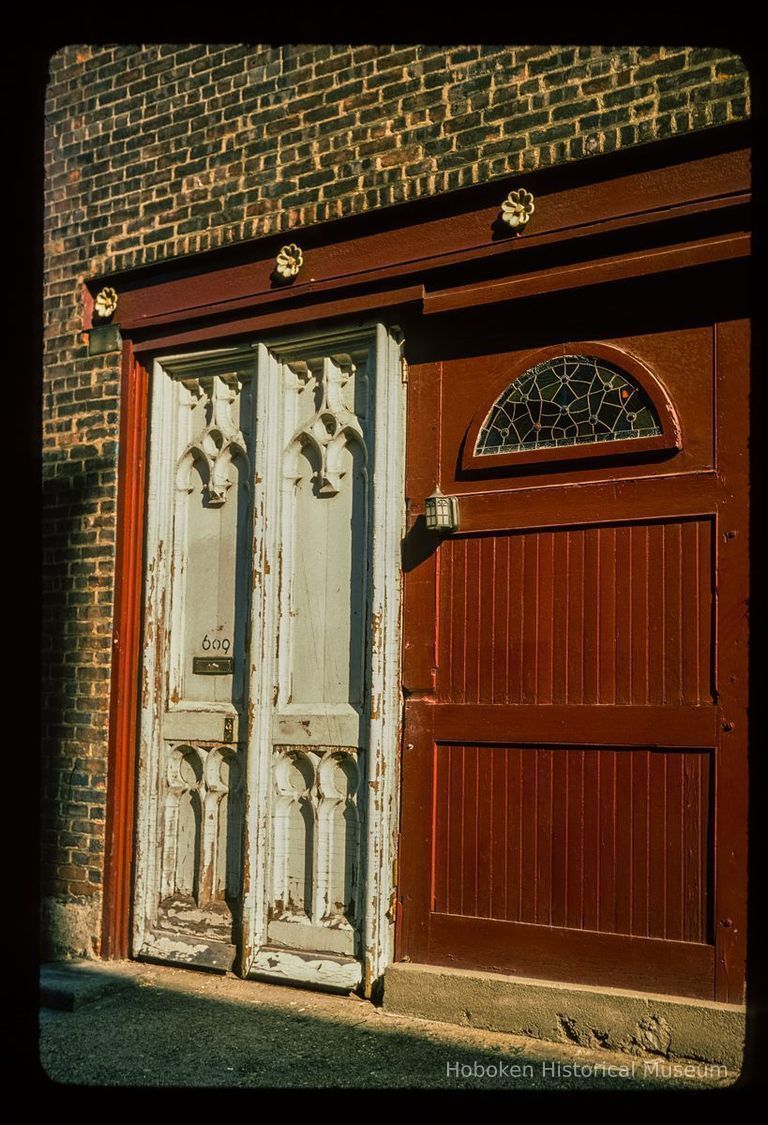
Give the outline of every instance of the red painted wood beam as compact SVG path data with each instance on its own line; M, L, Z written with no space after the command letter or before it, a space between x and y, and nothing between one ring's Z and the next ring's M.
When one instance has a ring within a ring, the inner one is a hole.
M129 957L133 850L135 815L135 778L138 699L144 508L147 426L148 374L134 357L131 343L125 343L123 352L121 382L121 411L118 472L117 530L108 757L107 804L105 830L105 862L102 919L101 955L107 960Z

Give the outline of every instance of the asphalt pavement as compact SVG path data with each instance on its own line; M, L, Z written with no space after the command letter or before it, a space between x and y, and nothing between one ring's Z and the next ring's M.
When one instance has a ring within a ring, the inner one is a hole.
M593 1050L397 1016L355 996L342 996L152 964L67 962L44 967L41 991L40 1062L51 1082L77 1086L144 1087L427 1089L668 1091L699 1092L729 1085L738 1078L691 1061L688 1074L677 1072L669 1060Z

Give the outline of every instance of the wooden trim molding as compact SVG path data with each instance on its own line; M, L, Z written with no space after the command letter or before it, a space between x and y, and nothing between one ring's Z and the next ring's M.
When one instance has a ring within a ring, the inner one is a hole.
M135 809L136 726L138 703L140 631L147 426L148 372L134 357L132 345L128 341L123 348L121 379L121 411L118 470L117 528L109 732L104 884L102 915L101 955L107 960L128 957L130 949L130 912Z
M670 144L663 142L486 183L442 195L242 243L208 253L87 281L83 307L84 331L94 326L94 298L105 286L115 290L119 302L113 320L142 352L230 341L236 336L364 312L371 314L409 303L425 316L539 293L671 270L748 255L750 162L745 131L730 125ZM501 221L501 205L509 190L522 186L536 194L536 216L517 233ZM296 240L304 259L299 275L288 281L274 278L276 257L287 240Z
M424 302L424 315L431 315L569 289L639 277L741 258L750 255L751 236L744 232L735 232L721 237L705 238L679 245L637 250L628 253L524 273L500 281L496 280L427 293Z

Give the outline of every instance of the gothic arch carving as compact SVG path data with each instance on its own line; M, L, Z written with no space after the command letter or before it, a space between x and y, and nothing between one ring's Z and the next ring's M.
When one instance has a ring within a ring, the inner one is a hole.
M294 361L288 366L296 381L293 388L310 389L314 392L316 408L314 414L303 422L287 444L284 459L284 470L286 478L298 480L298 456L307 450L312 451L308 457L315 470L313 482L317 496L333 496L339 493L344 472L343 453L350 443L356 442L362 452L364 465L367 460L367 451L365 437L358 415L345 399L344 390L356 371L356 365L348 354L323 357L319 363Z
M187 392L190 406L202 398L205 406L206 425L189 442L177 462L176 485L179 490L191 492L194 487L192 476L193 469L197 468L202 479L205 502L210 507L220 507L226 502L228 490L233 483L229 470L235 458L242 459L241 464L245 470L243 480L248 481L248 458L245 438L233 419L231 408L242 388L242 383L235 373L186 378L181 381Z

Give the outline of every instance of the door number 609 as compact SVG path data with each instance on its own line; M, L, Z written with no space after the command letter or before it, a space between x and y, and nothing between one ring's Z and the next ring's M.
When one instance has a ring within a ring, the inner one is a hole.
M231 646L231 641L227 638L222 639L216 638L211 640L207 633L202 641L201 646L204 651L221 651L226 654Z

